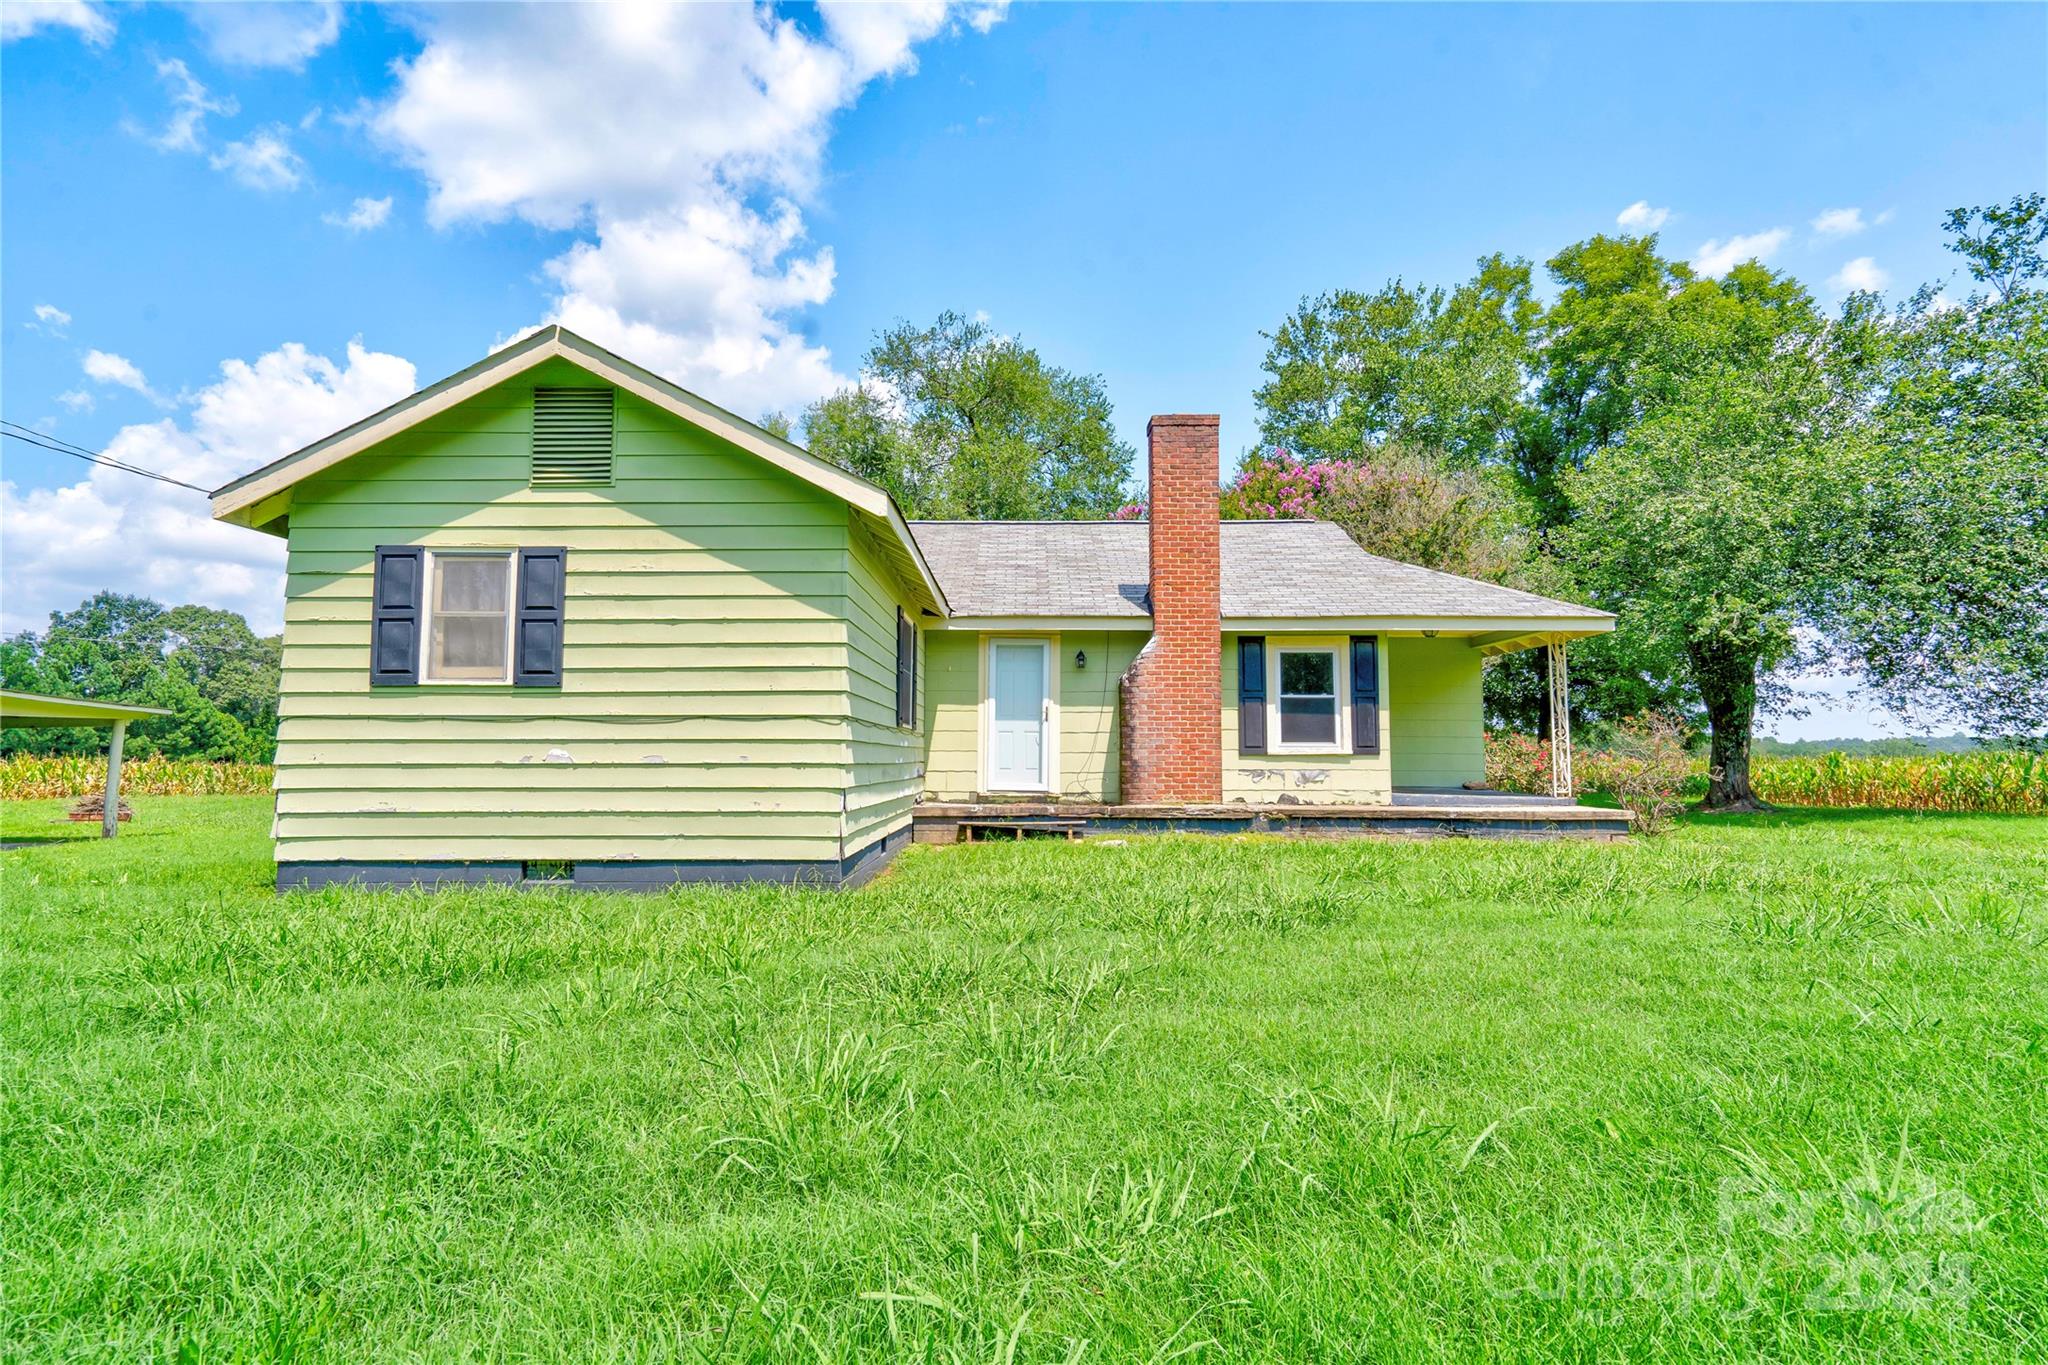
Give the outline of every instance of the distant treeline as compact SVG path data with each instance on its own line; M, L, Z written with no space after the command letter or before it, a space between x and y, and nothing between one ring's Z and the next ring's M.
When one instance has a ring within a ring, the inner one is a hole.
M1905 738L1842 738L1789 741L1760 737L1755 741L1758 754L1767 757L1805 757L1836 753L1852 757L1902 757L1940 753L1966 753L1989 747L1985 742L1963 733Z

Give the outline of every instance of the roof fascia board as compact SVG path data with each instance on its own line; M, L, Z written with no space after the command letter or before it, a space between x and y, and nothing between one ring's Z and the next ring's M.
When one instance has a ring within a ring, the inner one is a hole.
M1248 633L1277 633L1316 631L1403 633L1432 633L1459 636L1493 633L1519 636L1532 633L1584 636L1609 632L1615 627L1613 616L1519 617L1473 615L1465 616L1406 616L1222 618L1225 631Z
M1149 633L1152 629L1152 617L1135 615L1095 616L967 616L954 615L940 629L1011 633L1052 633L1064 631L1132 631Z
M1499 643L1534 636L1581 637L1610 632L1614 627L1613 617L1542 617L1520 618L1488 616L1363 616L1351 617L1221 617L1220 630L1231 633L1299 633L1372 632L1395 634L1434 634L1473 638L1472 644ZM1020 616L972 616L955 614L942 628L965 631L1050 632L1064 630L1151 631L1151 617L1134 615Z

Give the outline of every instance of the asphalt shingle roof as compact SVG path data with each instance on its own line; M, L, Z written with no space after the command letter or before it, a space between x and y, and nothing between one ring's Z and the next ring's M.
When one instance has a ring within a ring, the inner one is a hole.
M1363 551L1336 524L1305 521L1225 521L1220 524L1221 613L1224 618L1453 616L1607 619L1594 609L1382 558ZM1001 617L1148 617L1149 529L1145 522L1012 522L918 521L909 525L955 615Z

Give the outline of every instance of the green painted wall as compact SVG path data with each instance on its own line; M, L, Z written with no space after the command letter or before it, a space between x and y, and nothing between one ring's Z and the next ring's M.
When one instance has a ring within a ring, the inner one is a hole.
M1398 739L1394 752L1391 778L1396 786L1453 787L1483 779L1485 766L1480 652L1463 639L1399 637L1387 641L1389 681L1387 723Z
M1148 636L1142 631L1073 631L1043 636L1051 642L1057 667L1058 728L1055 747L1061 797L1074 800L1116 801L1118 749L1117 716L1118 681ZM963 631L934 631L926 633L927 680L925 722L931 734L924 787L934 799L960 801L976 799L981 793L982 710L984 633ZM1076 665L1076 653L1086 653L1086 666Z
M1238 636L1227 632L1223 638L1222 794L1225 801L1276 802L1282 797L1308 804L1375 804L1391 801L1393 765L1403 739L1383 714L1379 754L1331 753L1280 753L1246 754L1239 752ZM1348 650L1348 635L1266 634L1268 651L1292 644L1326 646L1342 651ZM1379 652L1380 694L1387 697L1391 653L1384 648ZM1340 675L1340 706L1348 707L1348 685ZM1278 732L1269 721L1269 738Z
M597 382L583 370L556 360L300 485L291 510L276 820L279 859L836 859L905 822L917 784L917 738L892 724L895 588L843 503L641 400L619 394L613 488L534 491L528 487L532 387ZM367 682L372 548L385 542L450 547L568 546L564 686L559 690L496 686L370 688Z

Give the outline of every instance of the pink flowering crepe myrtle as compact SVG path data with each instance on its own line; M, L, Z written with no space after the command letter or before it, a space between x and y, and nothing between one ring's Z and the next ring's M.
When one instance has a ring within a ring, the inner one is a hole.
M1221 513L1227 519L1316 519L1319 501L1340 476L1369 468L1363 460L1331 459L1302 462L1282 447L1273 447L1246 457L1232 481L1221 490ZM1139 521L1148 518L1148 501L1140 500L1123 505L1110 515L1113 521Z

